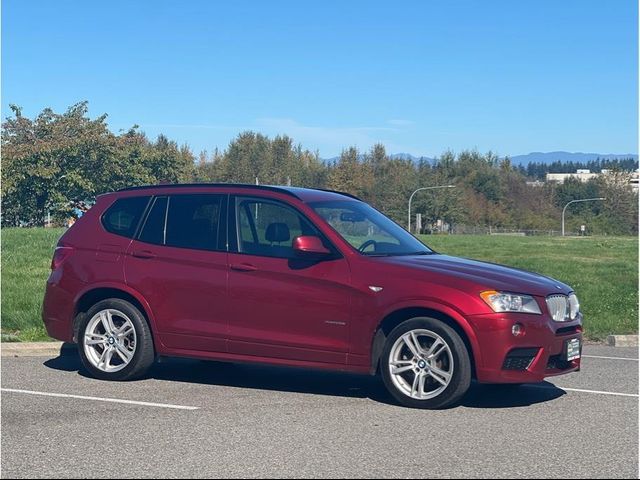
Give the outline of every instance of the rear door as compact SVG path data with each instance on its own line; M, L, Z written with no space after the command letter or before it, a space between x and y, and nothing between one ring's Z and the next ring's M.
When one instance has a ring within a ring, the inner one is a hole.
M227 195L198 193L166 195L155 197L137 237L131 244L127 253L125 265L126 283L144 295L151 307L162 343L172 349L225 352L227 333L227 288L226 215Z
M290 205L270 199L255 197L232 197L231 203L235 210L231 209L229 293L229 349L232 353L303 361L344 364L348 350L350 311L350 272L348 263L305 217ZM292 246L293 239L301 235L315 235L321 237L328 248L335 251L334 255L326 259L310 261L295 257Z
M99 216L99 209L90 211L76 222L62 238L75 237L83 240L74 242L78 251L77 255L81 255L85 258L78 262L79 265L94 265L98 268L84 268L77 276L87 283L98 282L123 282L123 267L125 254L129 245L143 216L151 197L150 195L119 198L112 203L103 215ZM101 222L104 230L95 231L96 222Z

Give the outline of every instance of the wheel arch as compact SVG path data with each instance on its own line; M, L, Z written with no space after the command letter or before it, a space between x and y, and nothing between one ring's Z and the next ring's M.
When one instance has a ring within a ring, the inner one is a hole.
M459 334L468 350L472 367L473 378L476 378L476 369L481 360L479 348L475 334L471 327L461 315L445 306L441 305L418 305L399 308L389 313L380 321L375 330L371 344L371 357L370 372L372 375L378 372L379 364L379 360L383 350L387 337L394 328L403 322L412 318L419 317L427 317L434 318L446 324L455 330Z
M149 305L143 297L136 291L130 288L125 285L108 283L110 284L93 285L82 292L77 296L74 302L73 329L73 338L76 343L78 340L78 332L80 323L87 311L98 302L110 298L116 298L127 301L140 310L147 320L154 339L154 344L159 345L158 341L154 318Z

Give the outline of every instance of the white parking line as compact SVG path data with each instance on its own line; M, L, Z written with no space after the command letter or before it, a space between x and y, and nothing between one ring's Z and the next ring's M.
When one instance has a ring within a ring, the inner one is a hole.
M568 391L586 393L617 396L630 397L639 397L639 394L631 394L615 392L611 392L591 390L582 389L568 388L558 386L557 388L564 389L562 390Z
M640 360L636 358L616 357L601 356L591 355L582 355L583 358L595 358L602 359L619 360L634 361L638 361Z
M599 394L604 395L616 396L629 397L639 397L639 394L634 394L614 392L601 391L571 388L568 388L556 385L553 387L542 385L526 385L531 388L550 389L555 388L567 391L583 393Z
M42 396L79 399L83 400L107 402L151 407L184 410L198 410L199 407L164 404L118 399L106 398L75 395L54 393L33 391L15 389L1 388L0 391L10 393L18 393Z

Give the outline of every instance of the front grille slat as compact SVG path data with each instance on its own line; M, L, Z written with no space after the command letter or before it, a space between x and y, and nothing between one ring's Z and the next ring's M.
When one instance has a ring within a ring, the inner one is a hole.
M568 297L564 295L553 295L546 298L546 301L549 312L554 321L559 322L564 322L569 320L571 311Z

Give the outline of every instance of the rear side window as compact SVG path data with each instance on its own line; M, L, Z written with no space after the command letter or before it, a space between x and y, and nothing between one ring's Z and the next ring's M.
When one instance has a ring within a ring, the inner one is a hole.
M222 195L197 194L195 195L181 195L171 196L169 200L166 223L165 243L167 246L205 250L217 250L220 223L222 207Z
M131 238L135 235L135 231L142 216L149 200L150 196L132 197L118 199L114 203L102 216L102 223L105 229L111 233Z

